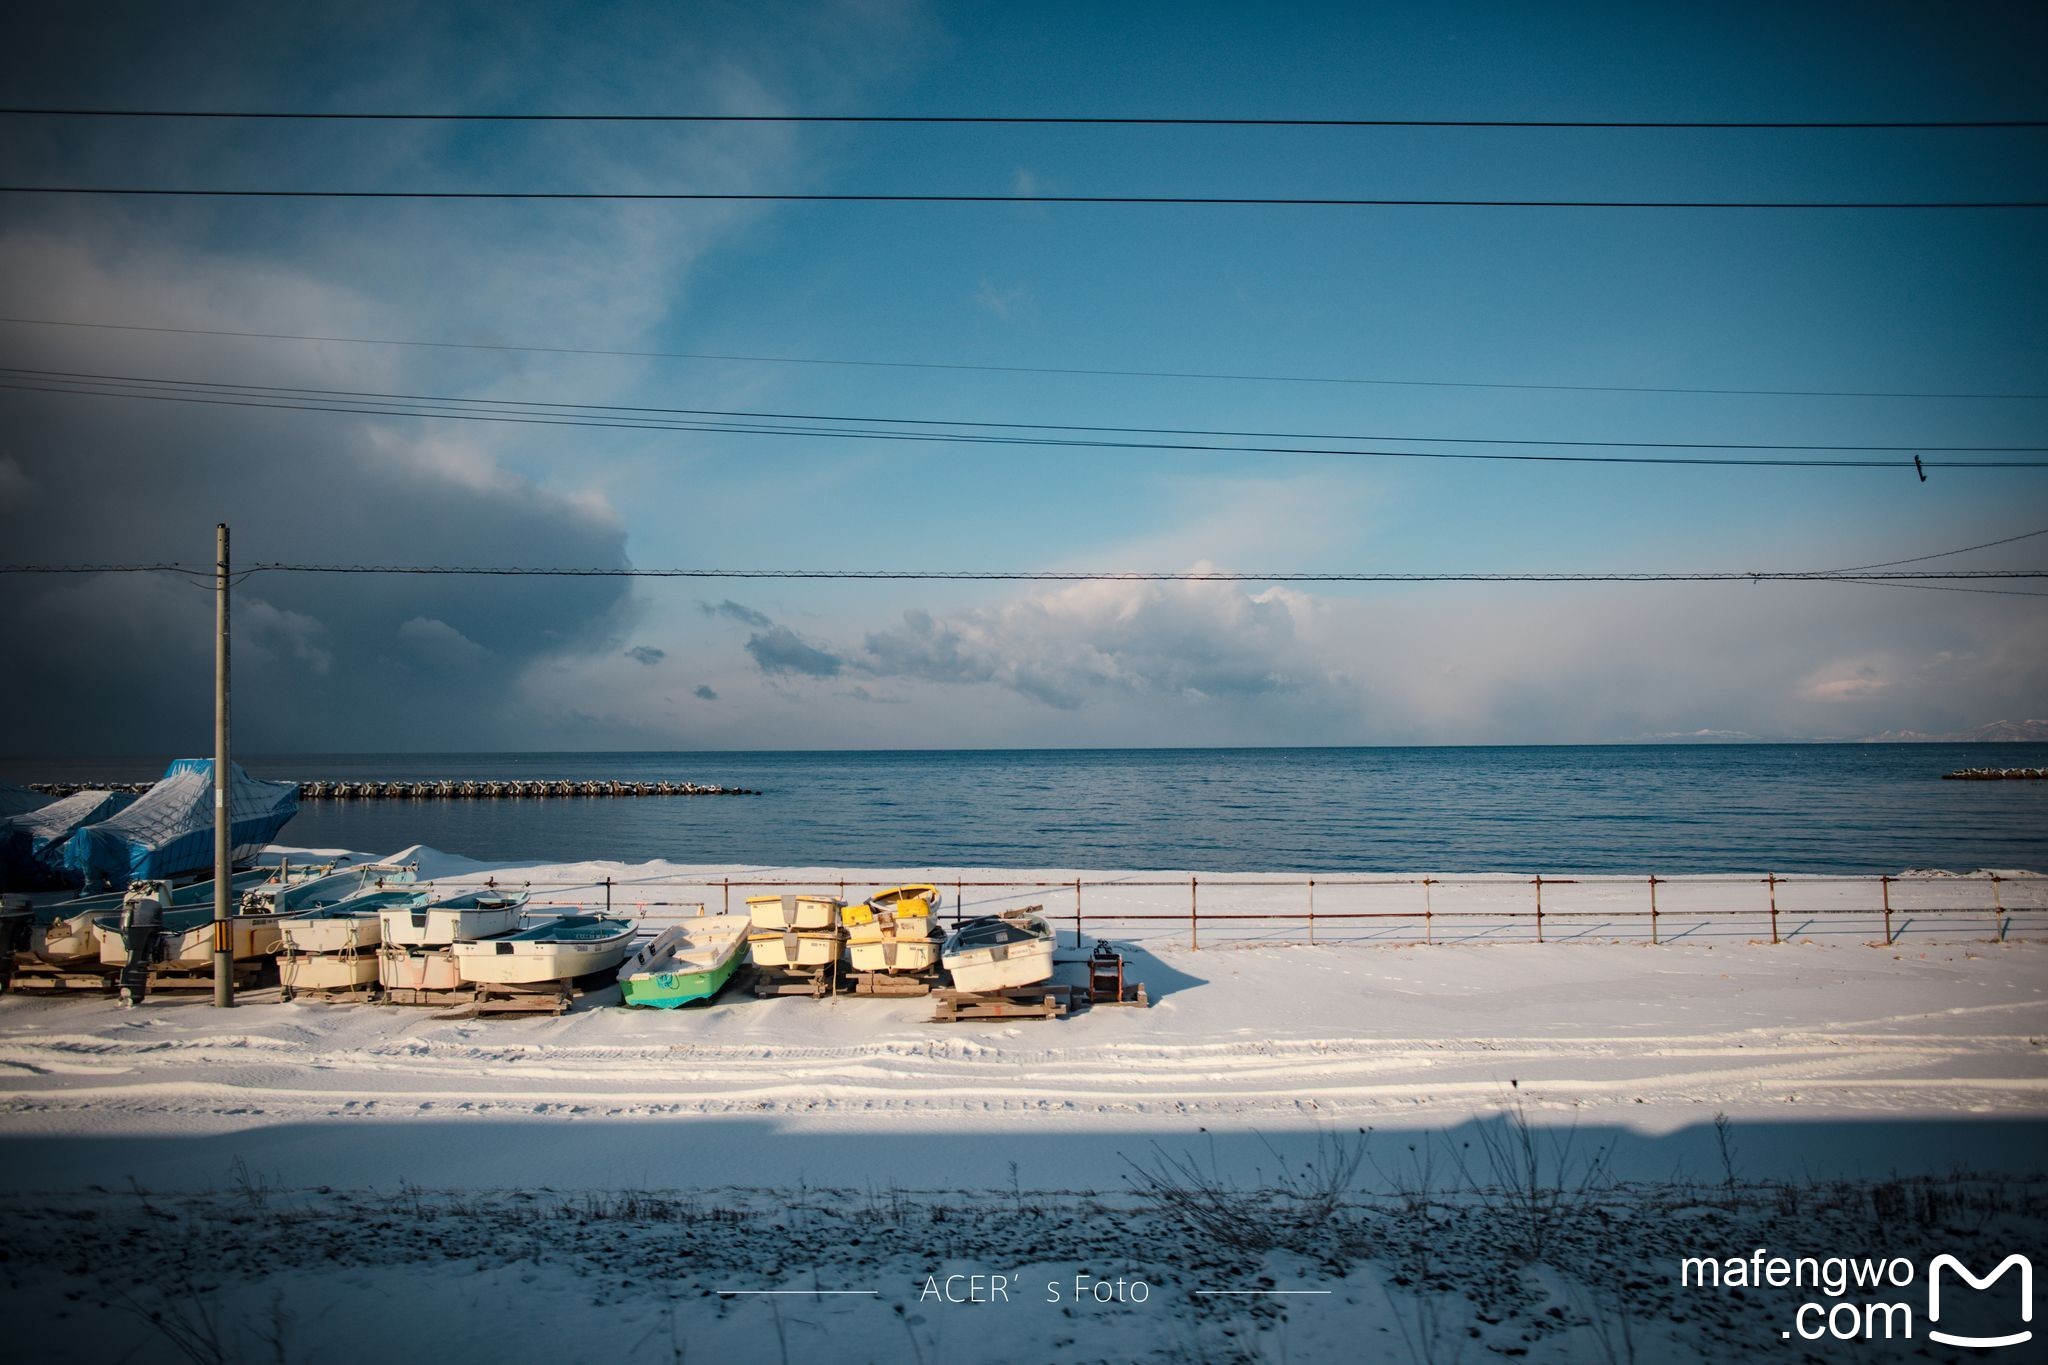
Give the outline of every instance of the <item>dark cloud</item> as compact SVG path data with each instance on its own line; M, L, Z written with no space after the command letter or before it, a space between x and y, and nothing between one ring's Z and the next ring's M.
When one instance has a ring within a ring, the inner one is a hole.
M765 629L773 624L772 619L765 614L731 600L727 599L716 604L699 602L699 610L706 616L729 619L759 629Z
M623 651L624 656L647 666L654 666L666 658L666 651L653 646L639 645Z
M786 626L777 625L749 637L745 647L763 673L771 674L797 674L814 677L834 677L842 671L845 662L838 656L804 641Z
M719 695L708 683L697 687L694 691L694 695L700 699L708 701L713 701L719 699Z

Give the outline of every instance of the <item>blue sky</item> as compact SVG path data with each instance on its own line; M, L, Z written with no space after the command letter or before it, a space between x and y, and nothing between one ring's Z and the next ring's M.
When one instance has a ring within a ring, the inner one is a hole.
M13 201L0 221L0 313L250 331L792 357L1546 384L1994 392L2044 389L2048 279L2037 213L1793 213L1057 206L356 204ZM1861 587L1018 588L987 584L336 584L265 577L244 589L243 742L267 749L1600 741L1709 730L1774 737L1948 730L2048 709L2048 632L2037 600ZM2048 475L1536 467L1292 456L1003 448L490 426L0 394L0 525L25 559L197 558L225 516L245 558L909 569L1527 570L1820 568L1924 554L2048 525ZM1634 7L857 5L127 8L105 25L32 12L0 73L10 103L247 107L1693 119L2038 118L2044 22L2030 6L1720 7L1684 14ZM89 124L16 121L0 161L20 181L413 187L1731 198L2043 198L2042 133ZM0 325L5 365L430 393L898 416L1423 436L1975 444L2043 444L2048 402L1650 394L1108 377L318 345ZM5 743L89 752L176 747L204 737L204 597L179 585L110 580L10 586L9 630L60 639L14 710L46 718ZM138 699L118 660L159 658L169 679ZM1954 564L2039 564L2041 540Z

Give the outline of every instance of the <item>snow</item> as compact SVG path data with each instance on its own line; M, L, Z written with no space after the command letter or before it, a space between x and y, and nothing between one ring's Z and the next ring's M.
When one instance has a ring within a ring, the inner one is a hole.
M2009 919L1924 914L1892 944L1855 902L1871 885L1825 880L1779 892L1783 944L1755 917L1670 916L1666 944L1642 943L1619 880L1558 889L1597 913L1532 942L1520 920L1472 921L1424 946L1374 920L1320 927L1312 947L1300 921L1229 927L1114 920L1188 899L1183 874L1055 871L945 876L944 881L1085 882L1086 929L1125 942L1152 1009L1098 1009L1057 1021L933 1024L928 1000L724 998L688 1011L626 1011L602 988L561 1018L447 1020L426 1009L284 1003L254 992L231 1013L164 995L129 1013L95 997L0 1000L0 1223L9 1297L59 1307L34 1317L30 1344L53 1359L173 1359L165 1303L210 1303L238 1351L312 1360L420 1352L419 1325L441 1319L432 1354L449 1362L578 1355L752 1359L1245 1359L1606 1357L1627 1334L1644 1360L1773 1348L1794 1300L1705 1301L1673 1287L1677 1254L1849 1254L1881 1244L1906 1257L2040 1244L2048 1089L2048 959L2021 882L2000 888ZM721 909L722 879L888 885L918 871L483 864L417 849L423 877L533 883L535 899L594 903L610 877L615 907L659 917ZM1483 1154L1525 1133L1561 1212L1543 1252L1509 1251L1526 1224ZM1030 1290L1006 1305L919 1300L926 1274L1008 1273ZM1145 1278L1148 1303L1046 1304L1045 1289L1082 1273ZM1300 908L1303 884L1234 877L1200 902L1265 914ZM1261 1233L1243 1245L1145 1190L1145 1171L1201 1194ZM1897 920L1942 903L1975 907L1985 883L1922 877L1891 887ZM1360 1161L1333 1212L1309 1218L1298 1183L1350 1150ZM1527 884L1496 878L1461 886L1461 910L1513 908ZM104 1274L141 1246L157 1270L124 1304ZM1056 891L961 886L968 913ZM1747 883L1701 881L1693 911L1768 893ZM731 1289L874 1289L876 1294L719 1296ZM1198 1296L1217 1287L1330 1291L1303 1296ZM1350 888L1356 897L1420 894L1403 886ZM1347 893L1317 886L1319 913Z

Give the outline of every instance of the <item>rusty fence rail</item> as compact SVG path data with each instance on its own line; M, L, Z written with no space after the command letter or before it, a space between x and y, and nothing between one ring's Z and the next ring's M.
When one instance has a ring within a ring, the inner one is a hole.
M910 877L950 892L952 921L1032 901L1078 944L1090 928L1202 946L1205 930L1211 942L1406 943L1597 940L1660 943L1720 936L1781 942L1835 935L1893 944L1909 931L1994 939L2048 936L2048 875L1991 873L1921 876L1784 875L1706 876L1262 876L1005 879L940 878ZM442 878L420 884L439 893L489 888L527 890L536 909L577 907L630 913L654 926L696 913L742 911L747 895L809 890L853 898L896 882L891 878L645 877L572 881L524 880L515 874ZM1357 909L1359 898L1396 894L1413 891L1415 905ZM1244 899L1292 901L1281 908L1244 908ZM1715 932L1711 926L1746 923L1752 928ZM1589 894L1602 904L1575 904Z

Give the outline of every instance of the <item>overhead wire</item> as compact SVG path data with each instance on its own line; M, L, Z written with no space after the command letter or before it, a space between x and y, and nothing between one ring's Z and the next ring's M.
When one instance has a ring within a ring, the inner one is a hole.
M0 378L0 389L73 396L171 402L209 406L615 430L642 430L947 444L1198 453L1330 456L1418 460L1652 466L1913 470L1916 459L1846 459L1542 453L1528 451L1406 450L1361 447L1234 444L1181 441L1120 441L1075 437L1041 437L960 432L904 431L609 417L599 414L570 415L417 405L391 406L340 398L317 402L283 395L236 396L230 391L150 387L130 381L25 381ZM1929 459L1920 462L1932 470L2023 470L2048 468L2048 460ZM1973 447L1916 446L1911 449L1972 451ZM2038 451L2041 447L1984 447L1993 451ZM1737 449L1801 449L1805 447L1743 447Z
M2048 200L2012 199L1956 200L1672 200L1273 196L1009 194L841 192L310 189L0 184L0 193L41 196L393 201L811 203L999 205L1006 204L1180 207L1191 206L1341 208L1511 208L1524 209L1921 211L1926 210L2015 211L2048 209Z
M1690 120L1450 119L1234 116L865 114L738 113L604 113L136 109L104 107L0 106L0 115L121 119L414 122L844 124L909 125L1127 126L1678 130L1970 130L2045 128L2047 119L1930 120Z
M2048 534L2048 527L2034 530L1982 543L1920 556L1849 567L1829 572L1848 574L1869 570L1880 569L1950 557L2012 543Z
M249 331L8 316L0 316L0 324L294 342L642 359L658 359L813 366L1231 382L1541 391L1783 397L1939 400L2048 400L2048 392L1782 389L1583 384L1362 377L983 364L579 347Z
M105 385L226 393L245 397L310 396L322 399L475 406L519 412L564 410L609 419L614 414L685 419L730 419L752 423L846 423L1125 435L1144 434L1327 441L1392 441L1417 444L1500 445L1594 448L1849 452L2039 453L2048 450L2044 445L1963 445L1932 442L1900 444L1630 440L1516 437L1463 437L1378 433L1371 434L1033 422L721 409L491 397L470 397L280 385L42 369L0 365L0 375ZM736 429L786 434L816 429L811 427L751 426Z

